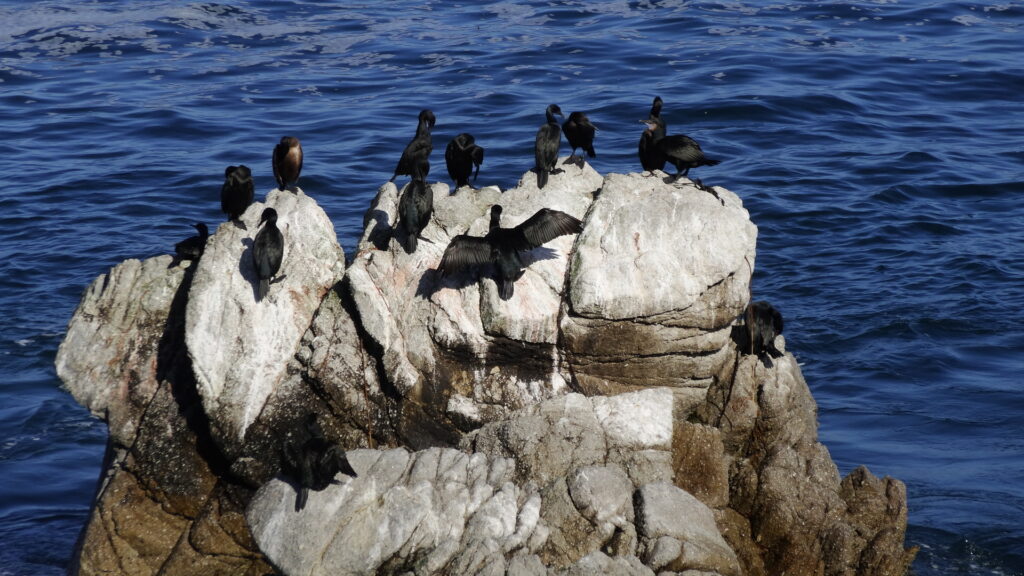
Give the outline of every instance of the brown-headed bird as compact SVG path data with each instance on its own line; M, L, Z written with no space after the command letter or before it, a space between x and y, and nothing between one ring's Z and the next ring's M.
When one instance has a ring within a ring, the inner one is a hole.
M289 185L296 184L302 169L303 161L303 152L299 139L285 135L275 147L273 154L273 173L279 189L283 191L288 189Z

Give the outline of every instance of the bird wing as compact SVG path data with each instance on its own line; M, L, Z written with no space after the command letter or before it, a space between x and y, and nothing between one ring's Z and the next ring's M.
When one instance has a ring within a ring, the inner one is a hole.
M704 154L700 146L696 141L689 137L684 135L669 135L658 141L658 144L665 153L673 158L687 162L694 162L704 158Z
M578 219L561 211L544 208L514 228L516 232L516 249L525 250L537 247L561 235L578 233L582 231L582 222Z
M470 146L470 154L474 164L478 167L484 162L484 158L485 152L484 148L474 144Z
M492 259L492 246L484 237L476 237L463 234L454 237L445 250L438 268L443 275L455 272L467 267L490 263Z

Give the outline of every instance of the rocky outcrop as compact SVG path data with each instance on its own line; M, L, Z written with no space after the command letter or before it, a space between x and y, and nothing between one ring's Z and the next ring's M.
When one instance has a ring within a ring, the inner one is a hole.
M227 222L211 237L202 260L191 266L170 266L170 257L123 263L95 282L82 299L57 358L58 373L78 400L110 424L109 465L81 543L78 572L152 574L367 574L441 573L766 575L770 574L895 575L904 573L914 553L903 549L907 500L902 483L858 469L842 480L825 447L817 441L816 407L794 358L788 353L769 366L748 353L742 321L755 255L756 229L733 192L655 176L597 174L589 165L562 164L541 193L528 173L515 189L458 190L434 183L435 212L414 254L405 252L396 213L400 189L386 183L367 212L366 231L347 270L328 218L306 194L275 191L266 200L278 210L287 244L281 278L264 302L255 302L249 248L263 204L252 205L243 217L246 230ZM584 233L557 239L531 252L512 299L501 301L488 269L440 278L436 269L446 245L457 234L484 235L492 203L504 206L503 226L514 226L545 206L584 219ZM281 449L313 412L329 441L346 449L356 477L340 474L296 512L296 480L281 473Z

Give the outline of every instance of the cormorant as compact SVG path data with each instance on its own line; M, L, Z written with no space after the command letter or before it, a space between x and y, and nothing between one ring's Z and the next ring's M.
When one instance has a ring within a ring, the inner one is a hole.
M326 438L315 414L310 413L306 418L302 430L295 432L285 443L282 449L285 473L293 477L299 486L296 496L295 507L296 512L303 509L307 501L309 489L322 490L333 483L339 483L333 479L340 472L353 477L357 476L340 447L329 442Z
M448 173L456 185L456 189L469 185L469 177L472 173L475 181L480 167L484 159L484 148L476 145L474 137L467 133L461 133L450 141L446 148L445 157ZM474 164L477 172L473 174Z
M288 185L297 183L303 165L303 154L301 144L297 138L285 135L275 147L273 154L273 173L280 190L286 190Z
M452 239L442 257L439 267L442 277L467 267L488 264L493 264L495 268L495 281L498 286L500 299L507 300L513 296L514 282L522 275L524 268L519 252L533 249L561 235L578 233L582 231L581 220L563 212L544 208L514 228L500 228L501 205L495 205L491 208L489 232L483 238L461 234Z
M661 98L656 96L653 101L648 120L654 122L654 128L648 127L641 135L638 146L638 152L643 171L663 170L666 159L653 143L665 137L666 131L666 126L660 115L663 102Z
M575 162L576 158L575 151L578 148L582 148L590 158L596 157L596 153L593 146L593 142L597 128L592 124L587 116L582 112L575 111L570 114L568 119L562 124L562 129L570 146L572 147L572 154L566 161L567 163L571 161ZM581 155L581 164L585 161Z
M749 303L745 313L745 320L750 348L749 353L757 355L768 368L773 366L771 358L779 358L784 354L777 349L774 343L775 337L783 332L784 323L781 313L766 301L758 301Z
M535 144L535 165L537 172L537 180L538 188L542 188L546 185L549 173L555 171L561 136L561 130L554 116L559 116L563 115L558 105L552 104L546 108L546 117L547 121L537 132Z
M429 172L429 156L432 151L431 131L436 122L434 113L428 109L424 109L419 113L417 129L414 137L406 146L390 180L393 182L398 175L407 175L425 180Z
M225 180L221 192L221 210L228 216L228 220L235 221L245 228L244 224L239 219L246 209L254 200L254 185L250 169L244 165L226 167Z
M405 248L407 253L412 253L416 250L419 236L429 223L433 212L433 192L431 186L424 179L416 177L408 184L403 192L399 201L399 219L406 232L406 243Z
M209 235L206 223L197 223L193 224L198 232L198 236L192 236L175 244L175 252L177 257L175 263L185 260L198 260L204 252L205 246Z
M259 283L257 294L257 301L261 301L268 294L270 282L280 269L283 256L284 240L282 233L277 227L277 220L278 216L276 210L272 208L266 208L261 215L260 225L266 223L262 230L257 232L252 249L253 260Z
M690 168L702 166L713 166L719 164L719 160L706 158L700 146L694 139L678 133L677 135L664 135L660 138L652 136L652 142L657 150L666 157L667 161L676 167L677 172L673 177L687 176ZM663 123L658 119L649 119L641 121L647 125L647 130L656 135L660 124L664 133Z

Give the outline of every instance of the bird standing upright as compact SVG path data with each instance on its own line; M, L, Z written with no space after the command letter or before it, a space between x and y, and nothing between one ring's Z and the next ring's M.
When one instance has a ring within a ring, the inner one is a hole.
M302 169L303 159L303 152L299 139L285 135L275 147L272 160L274 175L280 190L287 190L288 184L296 184Z
M407 253L414 253L417 247L419 236L429 223L433 212L433 192L431 187L423 178L414 177L412 181L405 187L399 201L399 217L401 225L406 230L406 240L405 249Z
M280 269L283 257L284 240L283 235L277 226L278 213L272 208L266 208L262 214L259 224L264 226L256 235L253 243L252 254L255 270L259 281L256 300L261 301L266 297L269 291L270 283Z
M501 228L500 223L502 208L499 204L491 207L489 230L485 236L477 237L464 234L454 237L445 250L438 268L442 277L468 267L489 264L494 266L496 275L495 279L501 300L509 300L514 294L514 283L523 273L525 268L519 252L531 250L561 235L578 233L582 231L581 220L563 212L544 208L517 226L510 228Z
M653 122L653 128L649 124L647 129L642 133L638 145L638 153L641 164L644 171L663 170L666 159L654 143L665 136L667 127L660 115L663 103L662 99L656 95L653 101L649 115L647 120Z
M240 221L240 217L254 200L254 185L250 169L244 165L228 166L225 171L225 180L221 192L221 210L228 216L228 220L238 222L243 229L245 224Z
M582 148L591 159L597 156L593 146L594 137L597 129L583 112L574 111L570 114L568 119L562 124L562 130L565 134L567 140L572 149L572 153L565 163L575 162L576 158L575 151L578 148ZM580 156L580 167L586 161Z
M537 133L535 143L535 166L537 173L537 180L538 188L543 188L547 183L549 174L555 170L561 138L561 129L554 115L563 116L559 106L551 103L546 109L546 123L540 127Z
M431 129L435 126L436 120L434 113L428 109L424 109L419 114L416 132L414 137L406 146L390 180L393 182L398 175L407 175L425 180L429 172L429 156L432 151Z
M448 173L456 185L456 189L469 185L469 179L475 165L476 173L473 177L475 181L484 158L484 148L476 145L474 137L467 133L460 133L450 141L446 148L445 156Z

